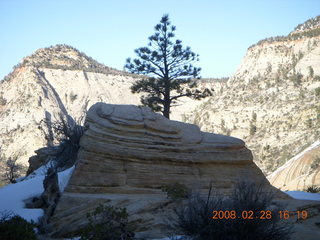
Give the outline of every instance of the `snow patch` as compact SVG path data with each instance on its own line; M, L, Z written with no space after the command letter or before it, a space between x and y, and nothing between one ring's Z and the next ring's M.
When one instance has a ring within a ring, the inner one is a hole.
M32 197L39 196L44 191L43 184L44 176L38 176L31 179L19 182L15 184L10 184L0 189L0 213L8 211L20 216L28 221L34 220L33 221L37 222L39 218L43 215L43 209L28 209L24 208L25 206L24 200Z
M312 193L300 191L286 191L288 192L283 192L290 196L294 198L294 199L305 200L311 200L320 201L320 193Z
M64 170L66 171L60 172L58 174L58 179L60 192L63 192L68 183L75 168L75 166L72 166L71 168Z
M31 221L38 222L39 218L43 215L43 209L29 209L25 208L24 200L34 197L40 196L44 190L43 185L43 181L45 177L45 172L46 166L43 166L38 169L32 174L21 181L14 184L10 184L0 188L0 212L10 212L14 214L18 215L30 222ZM70 168L58 173L58 178L60 191L63 192L66 187L75 167L74 166Z

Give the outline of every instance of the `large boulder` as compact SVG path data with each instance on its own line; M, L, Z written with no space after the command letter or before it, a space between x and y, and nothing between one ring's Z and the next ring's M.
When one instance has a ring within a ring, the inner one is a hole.
M169 120L158 114L152 112L149 108L130 105L114 105L102 103L97 103L88 110L85 126L85 132L80 143L81 147L78 156L76 168L65 191L61 197L51 221L52 228L57 230L51 235L56 236L67 236L78 229L86 223L86 213L96 207L100 203L109 203L116 206L126 207L129 213L129 220L138 223L137 236L148 238L163 237L164 219L170 210L170 202L166 194L161 190L161 186L179 183L185 185L192 191L206 192L211 185L224 194L229 194L236 183L241 180L245 179L264 184L266 191L275 190L280 198L281 193L274 189L265 178L261 170L254 164L251 152L242 140L232 137L203 132L195 125Z

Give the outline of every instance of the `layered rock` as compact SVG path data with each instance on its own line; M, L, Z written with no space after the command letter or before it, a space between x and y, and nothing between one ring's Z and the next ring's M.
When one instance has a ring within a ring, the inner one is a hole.
M268 178L271 184L283 190L305 190L311 186L320 186L320 141L316 141L316 142L299 154L291 159L284 165L268 176Z
M238 181L245 179L264 184L266 190L273 189L263 175L260 169L253 163L251 151L247 148L242 140L232 137L203 132L195 125L169 120L158 114L151 112L149 108L126 105L114 105L98 103L91 107L87 114L85 126L86 130L81 140L81 147L78 156L78 163L69 183L61 198L51 222L52 228L57 230L52 235L57 236L66 236L86 223L85 214L96 207L100 203L106 203L127 208L132 222L139 223L137 231L139 236L148 238L164 236L164 219L170 210L170 205L165 193L161 191L161 186L177 183L186 185L190 190L204 192L209 188L210 183L218 190L227 195ZM282 196L279 192L277 196Z

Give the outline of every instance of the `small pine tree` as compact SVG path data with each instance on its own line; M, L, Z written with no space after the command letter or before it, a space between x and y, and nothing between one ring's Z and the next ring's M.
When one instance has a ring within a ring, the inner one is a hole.
M155 33L149 37L149 42L148 47L142 47L135 50L138 58L132 60L128 57L125 67L129 72L144 75L148 77L134 83L131 88L133 93L146 92L148 96L142 96L141 100L142 104L148 106L155 111L161 111L166 118L169 118L170 113L170 109L175 102L182 97L191 97L198 100L212 95L211 91L207 88L203 90L196 89L197 83L193 79L198 78L201 69L192 65L193 61L198 61L198 55L191 51L190 47L183 48L181 40L174 40L176 27L170 24L169 15L164 15L159 23L155 27Z
M256 125L254 125L251 121L250 126L250 135L254 135L256 133L257 129Z
M310 66L308 67L309 73L309 77L312 78L314 77L314 69Z

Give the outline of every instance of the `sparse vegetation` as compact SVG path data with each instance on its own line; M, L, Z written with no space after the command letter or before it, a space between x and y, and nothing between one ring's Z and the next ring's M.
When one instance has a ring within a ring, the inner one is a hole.
M24 219L19 216L14 216L13 214L9 213L0 213L0 239L7 240L37 240L36 234L34 230L34 224L28 222Z
M80 139L83 134L84 130L82 123L82 118L78 120L75 120L69 116L64 117L61 113L58 120L52 122L47 119L43 120L45 127L39 127L44 133L46 139L50 142L56 142L60 151L57 151L57 155L56 155L54 160L56 163L56 167L61 168L71 167L76 160L78 151L80 147ZM50 146L50 143L49 146L54 148L54 146Z
M249 239L290 239L292 226L285 222L280 222L277 213L278 207L270 208L274 195L270 192L264 192L261 184L257 184L245 182L241 182L236 185L232 194L230 197L225 197L214 191L210 188L207 196L202 198L200 194L192 195L185 206L181 205L174 209L174 216L169 219L169 223L170 235L183 235L183 239L205 240L218 239L232 239L236 240ZM268 211L269 217L265 219L256 219L248 220L246 215L243 215L243 212L247 213L250 211L256 213L262 211ZM214 211L223 213L226 211L233 212L228 218L219 217Z
M290 78L290 79L293 83L295 87L299 87L301 85L303 76L301 73L295 73L297 74L293 74Z
M1 159L4 163L1 169L3 179L8 182L11 183L16 183L16 179L22 176L25 171L26 167L19 163L17 163L17 158L15 157L10 157L7 159L5 159L2 155Z
M87 214L87 218L89 222L88 226L81 231L81 240L129 240L134 239L134 234L133 228L128 222L128 214L125 208L117 208L112 206L104 205L100 204L94 211Z
M315 193L320 193L320 186L310 185L312 186L308 186L305 190L306 192Z
M313 159L311 164L310 167L312 170L317 169L320 165L320 156L315 156Z
M316 106L318 107L315 107L316 115L317 120L320 120L320 106Z
M319 87L315 89L315 95L316 97L320 97L320 87Z
M266 73L268 74L272 72L272 66L270 62L267 63Z
M316 81L320 81L320 76L318 75L314 77L315 82Z
M272 37L261 40L255 44L251 45L249 48L249 49L262 44L265 43L282 42L291 41L303 38L303 37L307 37L311 38L312 37L319 36L320 34L320 28L313 28L312 29L313 25L308 23L312 21L315 22L315 23L319 21L319 15L318 17L310 19L304 23L303 24L299 24L295 29L296 30L300 30L286 36L280 36Z
M85 72L91 72L107 74L111 74L123 76L129 76L135 78L139 76L132 74L117 70L106 66L102 64L71 46L64 44L58 44L50 47L37 50L34 54L28 57L24 58L23 62L18 64L14 66L12 71L8 75L4 77L3 81L8 81L16 76L17 72L16 69L27 66L33 66L37 68L64 69L62 70L79 70ZM77 58L70 57L67 55L71 52L77 54Z
M183 184L177 183L173 183L175 184L167 185L163 185L161 188L162 191L167 193L167 197L174 201L183 199L188 197L189 193L189 191L187 187Z
M312 118L311 120L310 118L306 120L306 124L307 128L310 128L311 129L313 125Z
M252 112L252 121L256 122L257 118L257 114L254 112Z
M314 70L311 65L310 67L309 65L308 70L310 79L311 78L315 77L314 76Z
M72 104L76 99L77 99L78 95L73 93L72 91L69 96L69 98Z
M250 122L250 126L249 131L250 135L254 135L256 133L257 129L256 125L252 122Z
M7 104L7 102L5 98L1 95L0 96L0 106L3 106Z

